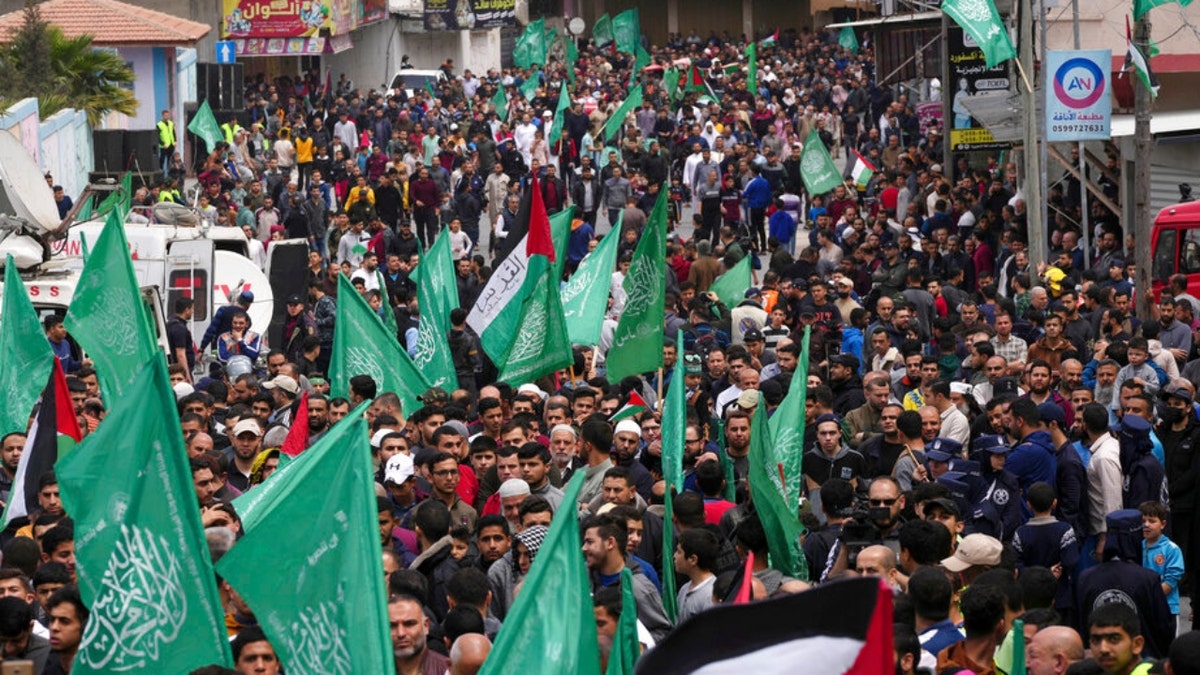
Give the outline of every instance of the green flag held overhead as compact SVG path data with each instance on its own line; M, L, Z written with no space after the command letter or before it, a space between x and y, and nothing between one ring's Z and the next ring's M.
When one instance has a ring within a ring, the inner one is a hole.
M685 389L685 371L682 359L677 359L664 400L660 408L662 415L661 457L665 490L664 504L667 510L664 523L669 522L673 512L672 495L682 491L684 486L683 461L686 433L688 404ZM673 553L675 549L673 527L664 527L662 549L664 555L663 576L663 606L668 617L673 622L678 618L678 612L674 565L665 563L667 552ZM676 335L676 345L683 345L683 334L681 329Z
M629 114L637 110L643 103L643 92L642 85L630 88L627 97L607 121L604 127L604 137L610 141L616 137L623 127L624 121Z
M840 30L838 37L838 44L852 53L857 54L860 46L855 33L852 27L846 26Z
M557 513L499 633L480 675L506 675L511 672L526 675L600 675L600 660L588 571L581 553L582 546L577 510L569 507ZM584 481L584 472L578 472L564 489L563 504L576 504Z
M803 146L800 163L801 176L809 195L820 195L831 191L842 183L841 175L815 128L810 133Z
M225 622L194 491L191 471L164 359L149 359L129 384L136 395L115 397L104 423L55 466L64 507L75 519L77 572L82 600L92 610L71 673L185 673L212 663L230 663L231 657Z
M747 91L753 95L756 95L758 90L758 72L757 43L751 41L747 46L745 50L745 55L747 62Z
M522 83L519 89L527 101L533 100L536 96L537 90L541 83L537 73L533 71Z
M639 13L636 7L622 12L612 19L612 30L617 51L636 55L636 51L639 44L641 35Z
M1000 17L993 0L943 0L942 11L954 20L960 27L974 38L980 50L984 53L987 67L991 68L1017 55L1005 25Z
M528 24L524 32L518 39L513 50L514 61L518 67L527 69L536 64L542 64L546 63L547 50L545 30L545 19L541 18Z
M1133 14L1135 20L1139 19L1146 13L1152 9L1159 6L1169 4L1177 4L1185 7L1191 4L1192 0L1134 0L1134 7Z
M383 305L377 313L380 317L382 322L389 332L397 336L397 341L400 334L396 320L391 298L387 297L387 289L386 280L382 271L378 269L376 271L376 277L379 288L384 297Z
M503 122L507 117L507 98L503 86L499 86L491 101L493 107L499 119Z
M797 579L808 580L807 562L799 541L804 530L798 519L798 512L790 509L769 474L771 467L777 467L771 447L771 434L765 403L760 397L751 425L751 439L749 453L749 479L751 495L768 540L771 567Z
M224 140L224 135L206 98L201 103L194 116L187 126L187 130L197 136L205 142L207 153L211 154L215 149L217 143Z
M633 71L636 77L640 79L643 69L650 65L652 63L652 59L649 53L639 44L636 51L634 67Z
M733 308L743 300L745 291L751 286L751 255L745 255L729 270L718 277L712 284L709 290L717 295L718 299L728 308Z
M615 383L625 377L655 370L663 364L665 273L663 262L665 258L667 219L667 190L661 190L633 256L631 267L624 281L627 299L607 355L607 377Z
M4 396L0 411L0 437L12 432L25 432L32 411L49 377L55 356L45 336L43 326L23 284L13 257L9 254L5 263L3 304L0 313L0 368L0 390Z
M257 503L254 520L242 539L221 559L216 568L252 609L288 672L300 675L371 673L394 674L394 657L389 629L380 540L378 534L373 472L364 403L284 471L271 479L272 498ZM269 569L274 574L272 583L263 583L262 572ZM290 532L285 539L278 537L282 531Z
M641 655L641 647L637 630L637 606L633 588L632 572L626 566L620 573L621 578L620 583L622 600L620 614L616 631L613 640L605 675L633 675L637 661Z
M450 247L449 230L442 230L431 247L422 258L417 270L417 297L420 315L417 348L412 360L416 368L424 374L430 385L451 391L458 387L456 374L447 336L451 328L450 314L459 304L455 270Z
M335 397L348 397L350 378L356 375L369 375L375 382L379 392L395 392L402 401L403 410L412 411L422 406L416 397L423 394L430 386L422 372L416 368L406 352L399 346L396 334L388 331L373 310L344 275L339 275L338 298L333 347L330 364L330 377L331 395Z
M535 255L530 264L542 267L537 283L532 292L525 298L522 308L519 329L506 357L500 365L501 371L499 379L516 387L570 366L573 362L573 354L568 336L558 289L559 281L553 275L553 266L540 261L543 257Z
M576 210L576 206L568 206L563 210L556 213L548 218L551 236L551 240L555 255L551 261L552 276L558 283L560 288L566 264L570 233Z
M682 75L676 67L672 66L664 72L663 84L669 99L672 102L676 101L681 92L679 86Z
M806 327L802 342L801 353L793 381L798 385L789 387L788 393L770 419L770 430L774 448L773 459L768 471L769 477L785 498L789 512L797 513L803 485L802 464L807 388L801 384L807 381L811 327ZM782 463L782 478L778 467Z
M559 99L556 108L548 139L551 146L557 144L562 135L564 120L564 113L571 106L571 101L568 84L564 83L560 89Z
M65 326L96 365L103 398L112 405L125 393L130 392L129 386L149 360L162 357L150 325L130 259L129 248L122 220L115 209L110 212L106 223L85 264L64 321Z
M575 42L575 38L565 31L560 36L563 42L564 48L564 56L567 66L568 79L573 86L576 78L575 65L579 57L578 47Z
M597 47L603 47L613 41L613 30L612 21L606 12L596 21L593 27L593 41Z
M595 250L587 254L562 290L561 297L569 338L572 344L595 346L599 343L610 288L608 283L614 270L621 231L621 219L607 236L603 237Z

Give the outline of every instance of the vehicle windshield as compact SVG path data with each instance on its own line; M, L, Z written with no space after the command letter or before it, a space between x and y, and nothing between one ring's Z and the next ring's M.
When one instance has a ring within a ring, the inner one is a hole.
M437 79L436 75L413 74L411 72L395 76L391 84L391 89L401 88L412 90L425 89L429 87L436 87L437 83Z

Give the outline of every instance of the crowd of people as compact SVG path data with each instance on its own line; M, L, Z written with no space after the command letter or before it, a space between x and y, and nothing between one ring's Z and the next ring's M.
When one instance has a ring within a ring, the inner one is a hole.
M216 347L220 368L197 373L186 299L169 325L171 369L198 502L215 558L234 545L241 526L229 500L270 479L304 391L310 444L367 399L396 672L474 673L484 661L559 510L578 511L603 655L611 646L621 611L620 572L632 571L640 640L645 650L737 592L741 568L753 559L753 599L760 600L859 575L880 577L894 590L896 673L1013 672L1013 621L1022 619L1028 673L1200 673L1200 633L1189 631L1200 533L1195 511L1200 411L1200 302L1176 276L1145 317L1133 312L1132 242L1116 216L1095 205L1088 234L1079 227L1079 185L1063 180L1048 196L1057 214L1048 242L1030 241L1016 170L989 157L963 156L943 167L941 127L922 127L911 100L876 79L869 40L854 53L828 33L786 31L760 48L756 91L748 89L743 39L673 35L638 73L632 56L584 42L572 63L556 52L539 68L457 72L451 60L438 87L364 91L345 78L326 86L317 72L248 85L246 115L221 121L227 142L204 160L197 207L214 226L240 226L250 242L305 238L311 243L308 296L290 295L281 345L265 345L245 314L252 296L217 312L201 348ZM569 276L603 236L621 237L601 344L575 346L571 368L516 388L502 381L465 321L522 214L521 201L535 183L548 214L575 209L564 275ZM346 274L412 353L421 319L414 277L423 253L443 229L451 233L458 301L449 336L460 386L426 391L413 411L365 374L352 377L347 398L330 396L329 370L340 274ZM51 473L41 477L40 510L4 544L0 632L5 658L33 658L39 673L68 672L88 614L73 586L73 533ZM797 386L806 392L801 520L807 580L778 570L747 483L753 412L761 405L771 414ZM611 382L604 357L626 300L622 283L659 192L670 200L662 370ZM279 673L277 653L234 588L220 584L238 673ZM813 131L834 157L859 153L879 169L867 186L850 178L827 194L806 194L800 156ZM672 495L663 490L661 402L671 387L685 387L684 489ZM46 335L61 356L85 433L105 416L93 366L71 358L62 324L49 321ZM709 289L747 255L754 265L753 284L731 303ZM3 437L0 495L7 501L25 436ZM637 81L645 101L606 139L606 121ZM563 487L578 472L586 477L577 503L563 503ZM689 81L672 92L661 73L678 65ZM1030 245L1053 251L1047 265L1030 265ZM612 421L637 396L647 410ZM662 598L675 597L680 615L669 619ZM663 586L667 566L681 586ZM563 85L571 102L557 110ZM682 383L670 375L682 358Z

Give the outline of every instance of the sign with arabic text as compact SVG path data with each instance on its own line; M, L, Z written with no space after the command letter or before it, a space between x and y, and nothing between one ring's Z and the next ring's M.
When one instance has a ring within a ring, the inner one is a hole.
M334 5L344 6L349 0L222 0L221 38L304 38L338 33ZM350 26L343 25L342 30L349 30Z
M1111 50L1089 50L1071 51L1049 51L1047 61L1047 74L1050 79L1046 100L1046 136L1048 141L1110 140L1111 135L1112 99L1110 78Z
M425 0L424 9L424 21L426 30L435 31L470 30L516 26L516 0Z
M1012 145L1007 142L997 141L990 132L977 120L973 118L966 104L967 99L978 94L995 91L1008 91L1012 85L1007 62L988 68L985 55L974 38L956 25L951 25L948 32L949 74L948 83L951 88L951 103L948 116L949 141L954 151L959 152L1006 149Z

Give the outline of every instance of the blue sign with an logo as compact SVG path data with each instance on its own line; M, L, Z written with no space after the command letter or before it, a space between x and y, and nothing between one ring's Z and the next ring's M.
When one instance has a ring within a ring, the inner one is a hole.
M232 64L236 62L236 47L235 42L231 40L219 41L215 42L216 64Z
M1077 51L1052 51L1048 53L1047 64L1048 83L1046 101L1046 139L1051 142L1066 141L1109 140L1111 136L1112 100L1111 85L1111 50L1081 50Z

